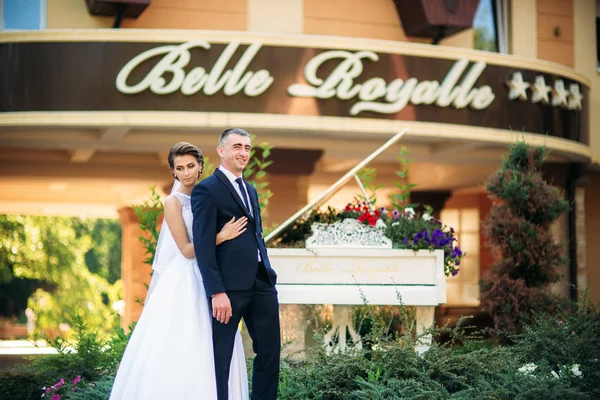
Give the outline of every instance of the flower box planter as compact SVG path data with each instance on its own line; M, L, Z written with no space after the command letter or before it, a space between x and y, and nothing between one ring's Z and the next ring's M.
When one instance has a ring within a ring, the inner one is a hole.
M316 248L268 248L271 263L278 274L277 288L280 304L335 304L333 328L325 338L326 342L338 331L343 348L345 343L346 327L355 341L358 337L352 326L352 319L349 306L364 304L363 294L370 305L390 305L399 304L399 294L404 305L416 307L417 335L433 325L435 306L446 302L446 279L444 273L444 250L422 250L418 251L383 248L367 248L337 246ZM431 343L431 337L424 337L419 343L417 350L420 353L426 351Z
M420 250L416 252L409 250L387 249L339 248L270 248L268 252L271 263L278 274L279 301L283 304L329 304L358 305L363 304L361 290L370 305L386 305L399 303L398 292L406 306L436 306L446 302L446 281L443 264L444 260L443 250Z

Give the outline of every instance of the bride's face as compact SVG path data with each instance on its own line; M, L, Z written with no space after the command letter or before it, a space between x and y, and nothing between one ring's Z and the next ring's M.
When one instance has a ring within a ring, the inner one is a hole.
M173 172L178 180L185 186L193 186L199 178L202 171L202 167L197 161L195 157L191 155L183 155L175 157L174 162L174 168Z

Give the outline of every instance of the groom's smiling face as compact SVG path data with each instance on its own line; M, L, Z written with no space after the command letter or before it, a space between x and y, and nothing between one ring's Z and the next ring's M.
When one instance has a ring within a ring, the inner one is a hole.
M241 175L241 174L248 163L251 149L251 141L250 137L236 134L230 134L227 138L223 146L218 146L217 149L218 153L221 158L221 164L229 171L237 175Z

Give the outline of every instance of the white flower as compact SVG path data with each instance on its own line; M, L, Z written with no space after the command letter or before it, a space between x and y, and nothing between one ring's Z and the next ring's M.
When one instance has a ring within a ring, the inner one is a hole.
M554 371L551 371L552 376L553 376L557 379L559 379L559 375Z
M521 374L529 375L534 372L537 368L537 365L533 363L524 364L524 365L518 369L518 372L523 373Z
M578 368L580 367L579 364L573 364L571 368L571 371L573 375L577 377L582 378L583 374L581 370Z
M430 221L432 218L432 216L427 213L424 213L422 216L423 220L428 221Z
M404 209L404 216L408 218L409 219L413 219L415 214L415 210L411 207L407 207L405 208Z

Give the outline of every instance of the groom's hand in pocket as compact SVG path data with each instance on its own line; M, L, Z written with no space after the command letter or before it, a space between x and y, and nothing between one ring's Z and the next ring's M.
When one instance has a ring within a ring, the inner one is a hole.
M212 304L213 316L218 322L227 324L232 316L232 310L230 300L225 292L216 294L212 298Z

